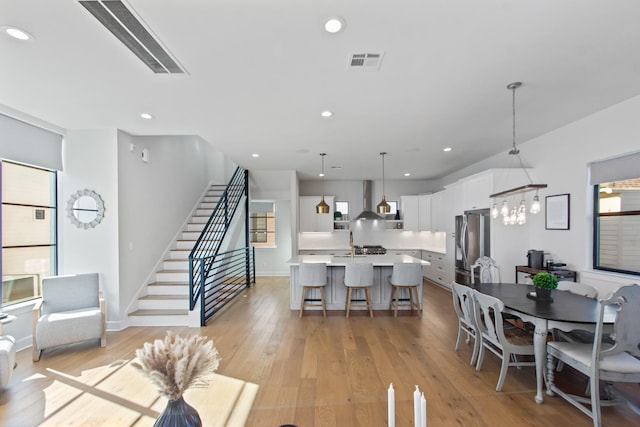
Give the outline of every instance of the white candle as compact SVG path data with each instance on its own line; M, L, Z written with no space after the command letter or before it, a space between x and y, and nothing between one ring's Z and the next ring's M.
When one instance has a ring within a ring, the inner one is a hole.
M422 392L420 401L421 407L420 406L421 412L421 427L426 427L427 424L426 419L427 419L426 414L426 400L424 394Z
M420 399L420 393L418 385L415 386L414 397L414 426L418 427L421 426Z
M394 391L392 383L391 382L388 391L388 426L391 427L395 427L395 414Z

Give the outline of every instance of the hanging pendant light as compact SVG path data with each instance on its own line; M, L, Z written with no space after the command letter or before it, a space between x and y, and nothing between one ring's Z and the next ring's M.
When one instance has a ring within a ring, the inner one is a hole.
M516 123L515 94L516 90L522 86L522 82L514 82L507 85L507 89L512 91L512 114L513 118L512 137L512 146L508 154L518 158L520 166L529 180L529 184L489 195L490 198L495 198L512 196L518 194L523 194L523 196L519 206L514 204L510 209L506 198L503 202L500 212L502 214L504 224L526 224L526 202L524 198L524 193L532 191L537 191L533 199L529 212L535 214L540 213L540 204L538 194L538 190L542 188L546 188L548 184L534 184L519 155L520 151L516 145Z
M322 160L322 167L320 176L322 177L322 194L320 202L316 206L316 213L321 214L328 214L330 210L329 205L325 202L324 197L325 188L324 159L327 153L320 153Z
M384 152L381 152L380 154L382 158L382 193L383 193L381 202L377 205L377 212L380 214L385 214L390 212L390 205L386 202L385 191L385 187L384 164L384 156L388 153Z

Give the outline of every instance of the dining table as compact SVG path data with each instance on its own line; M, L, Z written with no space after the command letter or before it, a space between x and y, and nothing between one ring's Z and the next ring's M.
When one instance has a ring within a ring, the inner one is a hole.
M536 291L535 286L515 283L476 283L469 286L484 294L492 296L501 300L505 307L504 312L512 314L534 325L534 333L533 337L536 377L536 391L535 400L538 404L543 402L543 384L545 376L546 354L546 345L549 332L554 329L565 331L579 330L594 331L599 315L599 305L597 300L562 290L552 290L551 300L538 300L526 295ZM615 320L615 308L608 305L605 309L604 324L613 324ZM553 395L548 389L546 394Z

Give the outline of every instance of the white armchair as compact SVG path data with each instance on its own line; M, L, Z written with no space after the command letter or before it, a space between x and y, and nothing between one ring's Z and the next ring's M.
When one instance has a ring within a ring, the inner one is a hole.
M99 289L99 278L97 273L50 277L43 279L42 298L33 309L33 362L38 361L42 350L53 347L95 339L100 339L101 348L106 346L106 311L105 302Z

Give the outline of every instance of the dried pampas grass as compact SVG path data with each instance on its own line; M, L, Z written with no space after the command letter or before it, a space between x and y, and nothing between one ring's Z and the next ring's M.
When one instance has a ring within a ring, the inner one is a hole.
M178 400L186 390L193 386L206 386L206 377L218 369L219 362L218 351L213 345L213 341L207 341L207 337L196 335L188 335L183 338L168 330L166 337L162 340L158 339L153 343L145 343L143 348L137 349L135 353L138 359L133 365L150 379L152 383L156 385L161 394L171 400Z

